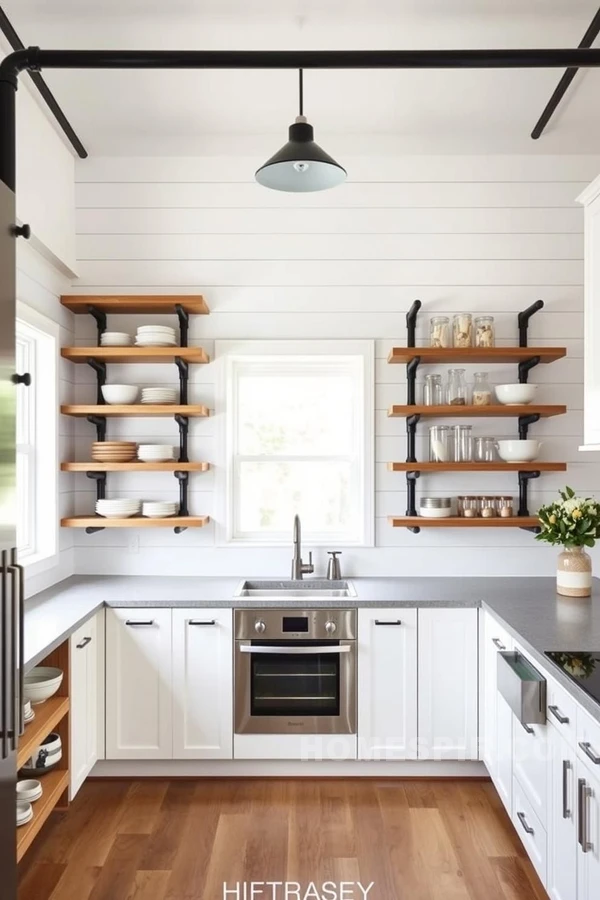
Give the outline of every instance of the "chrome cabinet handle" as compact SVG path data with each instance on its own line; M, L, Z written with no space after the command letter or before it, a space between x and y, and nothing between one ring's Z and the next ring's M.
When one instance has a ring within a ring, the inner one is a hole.
M498 649L502 651L506 649L505 645L497 638L492 638L492 642Z
M20 725L21 713L19 709L22 705L22 696L20 680L19 637L20 605L20 580L18 567L12 562L16 555L16 550L11 550L11 564L6 568L11 577L11 635L10 639L11 653L11 700L11 722L9 728L9 734L12 750L17 751L17 736L20 732Z
M535 732L533 728L528 725L524 723L521 723L523 728L527 733L531 735L535 735Z
M126 620L125 624L128 626L151 626L155 624L154 620Z
M517 816L525 832L531 835L534 835L534 830L527 822L524 813L518 811Z
M380 620L376 619L374 623L377 626L398 626L402 624L402 622L400 619L396 620Z
M562 813L563 819L568 819L571 814L568 805L568 773L571 768L571 762L568 760L563 760L562 766L563 768L562 797L562 804L563 808Z
M272 655L276 654L287 655L300 655L343 654L350 653L352 648L348 645L331 646L325 645L320 645L316 647L308 646L255 646L248 644L241 644L239 647L239 652L247 654L257 654Z
M587 827L587 799L590 795L591 791L588 787L585 779L578 779L578 842L580 845L583 853L587 853L592 847L588 840Z
M586 742L579 742L579 746L593 763L600 766L600 757L595 751L590 742L584 741Z
M9 634L8 621L8 578L7 553L4 549L2 553L2 559L0 575L1 582L0 609L0 681L1 693L0 702L1 708L0 712L1 750L0 759L5 760L9 754L8 733L9 735L7 701L8 667L10 662L8 658L8 638Z
M213 626L217 624L215 618L210 620L188 620L188 625L193 626Z
M558 721L561 724L568 724L570 720L569 717L565 716L560 712L559 708L555 705L549 705L548 709Z
M76 645L77 650L78 649L82 649L86 647L92 640L92 637L88 636L86 636L82 641L82 642Z

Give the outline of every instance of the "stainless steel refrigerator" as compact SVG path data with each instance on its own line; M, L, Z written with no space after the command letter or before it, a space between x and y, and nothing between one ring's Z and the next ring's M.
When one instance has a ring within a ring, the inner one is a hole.
M17 895L16 838L16 761L18 737L23 731L22 708L22 691L23 593L22 570L16 559L16 445L15 421L16 391L26 389L15 385L20 381L15 372L15 264L16 242L14 231L15 220L15 194L0 180L0 893L3 900L13 900Z

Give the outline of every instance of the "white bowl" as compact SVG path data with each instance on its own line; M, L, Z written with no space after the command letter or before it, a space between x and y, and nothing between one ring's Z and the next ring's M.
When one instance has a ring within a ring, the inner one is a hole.
M43 790L41 782L35 779L24 780L18 781L16 787L18 802L29 802L31 803L37 800L42 796Z
M500 404L507 405L526 405L531 403L535 398L538 386L535 384L523 384L516 383L510 384L499 385L495 387L496 396Z
M33 818L33 810L30 802L18 800L16 806L16 823L18 827L25 824Z
M539 455L542 444L538 440L501 440L497 442L498 453L501 459L508 462L530 462L536 460Z
M24 676L24 699L29 700L34 704L42 703L50 697L54 695L62 683L63 677L63 672L60 668L39 666L34 668Z
M104 332L101 336L101 346L126 346L131 344L132 339L130 334L119 332Z
M109 404L133 404L136 400L140 389L136 386L128 385L103 385L101 389L104 400Z

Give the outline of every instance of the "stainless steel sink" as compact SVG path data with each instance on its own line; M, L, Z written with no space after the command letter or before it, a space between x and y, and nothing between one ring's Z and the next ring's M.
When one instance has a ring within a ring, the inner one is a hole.
M304 580L249 580L241 582L233 597L240 598L284 599L291 598L340 598L357 597L356 592L352 584L346 580L336 581L331 581L324 579L308 579Z

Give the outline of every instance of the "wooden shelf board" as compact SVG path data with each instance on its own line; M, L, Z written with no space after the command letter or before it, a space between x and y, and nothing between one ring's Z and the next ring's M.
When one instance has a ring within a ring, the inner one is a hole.
M66 347L61 349L62 357L75 363L86 363L90 358L109 363L173 363L176 358L180 358L190 363L197 364L204 364L210 361L208 356L201 347L133 347L95 347Z
M189 471L200 472L205 472L209 470L211 464L204 462L158 462L154 463L134 461L135 462L105 463L93 461L89 462L61 462L61 471L72 472L85 472L89 471L108 472L140 472L144 471L161 472Z
M479 527L488 528L499 527L503 528L512 527L535 527L540 525L539 517L533 516L526 517L522 516L485 518L479 517L475 518L453 517L442 518L408 517L401 517L389 516L388 521L394 527L439 527L443 528L460 527Z
M33 817L30 822L17 828L17 861L21 860L57 803L69 784L69 771L62 769L55 769L39 777L43 790L41 798L32 804L33 812Z
M33 751L49 733L53 731L58 723L69 712L69 698L65 696L53 696L42 704L32 706L35 713L35 719L25 727L25 732L19 741L17 760L17 765L19 769L31 755Z
M395 472L417 471L426 472L490 472L494 471L503 472L535 471L546 472L553 472L566 471L568 465L563 462L532 462L518 463L499 461L493 462L450 462L446 463L426 462L388 462L388 470Z
M62 295L61 304L73 312L79 314L86 314L90 305L112 314L158 314L175 313L175 305L179 303L189 314L208 314L210 311L202 295L189 295L185 296L175 295Z
M466 348L398 347L391 350L388 356L388 363L406 363L418 356L423 364L470 363L484 364L489 363L517 363L539 356L541 363L550 363L566 356L566 348L556 347L516 347Z
M60 407L61 414L70 416L83 417L94 415L112 417L172 417L179 414L189 417L208 417L211 413L206 406L194 404L190 405L168 404L161 405L151 404L134 404L130 405L112 404L92 404L88 405L64 405Z
M567 407L563 405L502 405L498 404L488 405L455 405L445 404L436 406L414 405L394 405L388 408L388 417L405 417L416 414L425 417L449 418L462 417L484 418L501 417L517 417L537 414L543 418L561 415L567 413Z
M61 527L94 528L149 528L172 527L203 527L210 522L210 516L175 516L163 518L147 518L139 516L124 518L105 518L98 516L74 516L61 519Z

